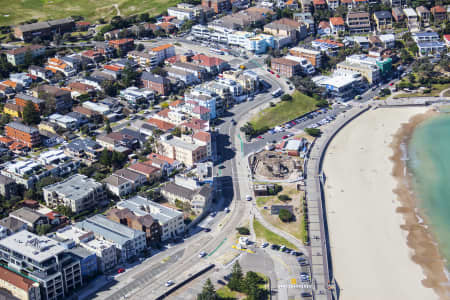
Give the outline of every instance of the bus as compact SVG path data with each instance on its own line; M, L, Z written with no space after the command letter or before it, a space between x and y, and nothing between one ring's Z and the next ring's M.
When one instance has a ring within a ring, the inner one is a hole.
M272 93L272 97L276 97L280 95L282 92L282 91L280 88L278 89L273 92Z

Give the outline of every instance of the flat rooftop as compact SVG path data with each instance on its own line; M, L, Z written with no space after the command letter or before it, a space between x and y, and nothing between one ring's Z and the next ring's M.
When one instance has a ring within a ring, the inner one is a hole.
M25 230L16 233L1 240L0 241L0 246L7 248L35 261L40 263L45 261L65 251L65 248L59 245L57 241L44 236L38 236Z

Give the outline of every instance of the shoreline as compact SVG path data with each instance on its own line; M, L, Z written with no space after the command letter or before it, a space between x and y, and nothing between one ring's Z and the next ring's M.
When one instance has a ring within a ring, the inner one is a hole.
M398 183L393 192L396 194L399 205L395 211L402 216L405 223L399 226L407 235L407 245L412 251L411 260L422 268L425 277L421 282L425 287L433 289L438 296L442 299L448 299L450 292L449 280L447 276L446 261L440 251L437 240L428 224L427 217L421 212L418 204L420 200L413 190L412 183L413 178L405 160L403 159L410 140L416 128L424 122L433 117L440 114L432 109L427 112L413 116L407 123L402 124L393 137L393 140L390 146L394 153L390 158L394 165L392 171L392 175Z

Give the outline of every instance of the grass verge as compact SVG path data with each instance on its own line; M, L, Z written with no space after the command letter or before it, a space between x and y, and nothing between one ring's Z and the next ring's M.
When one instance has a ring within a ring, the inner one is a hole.
M256 131L264 130L266 128L272 128L285 122L292 120L313 110L316 109L316 100L303 94L296 90L292 95L292 101L282 101L277 104L273 107L269 107L258 113L250 122L253 126Z
M263 239L264 240L269 243L273 244L284 245L289 248L294 249L298 249L295 246L284 238L278 235L264 227L258 220L254 219L253 223L253 227L257 238Z

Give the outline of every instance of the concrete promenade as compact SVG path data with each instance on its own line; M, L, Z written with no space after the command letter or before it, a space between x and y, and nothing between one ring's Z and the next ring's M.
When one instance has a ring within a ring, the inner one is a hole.
M309 231L311 250L311 268L313 277L314 299L321 300L327 300L336 299L338 295L328 288L333 281L331 258L331 254L329 250L327 225L324 194L322 185L324 182L322 171L322 161L327 148L330 142L337 133L348 123L361 114L370 109L370 106L364 105L364 106L352 109L338 116L334 123L325 129L320 137L316 139L309 156L307 164L306 175L306 198L308 211Z

